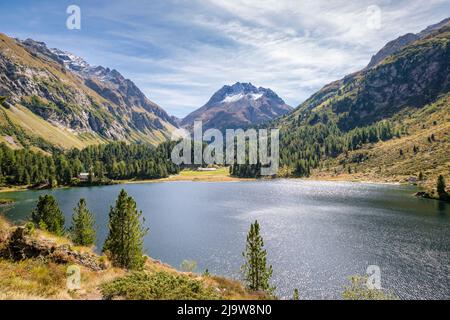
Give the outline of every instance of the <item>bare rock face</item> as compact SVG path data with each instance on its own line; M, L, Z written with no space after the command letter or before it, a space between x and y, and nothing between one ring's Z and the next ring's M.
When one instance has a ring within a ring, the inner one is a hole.
M0 254L2 257L11 259L15 261L19 261L32 258L45 258L56 263L64 264L71 263L80 265L95 271L99 271L105 269L104 265L100 262L98 257L92 254L86 253L82 253L75 251L68 245L58 245L52 241L48 240L35 238L28 234L24 227L17 227L11 234L6 241Z

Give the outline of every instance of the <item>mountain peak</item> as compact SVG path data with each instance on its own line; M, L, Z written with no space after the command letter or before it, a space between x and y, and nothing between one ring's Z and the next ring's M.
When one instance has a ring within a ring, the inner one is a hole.
M242 99L249 99L258 100L264 96L271 99L277 100L277 103L281 104L285 104L283 100L274 92L270 89L255 86L251 83L245 83L237 82L232 85L225 85L218 91L213 95L206 105L211 105L220 104L234 102L238 101Z
M270 89L254 86L251 82L245 83L237 82L232 85L226 85L216 92L204 106L190 114L181 121L181 125L190 128L195 120L203 120L203 124L205 128L216 128L220 129L244 127L263 123L285 114L292 110L275 92Z

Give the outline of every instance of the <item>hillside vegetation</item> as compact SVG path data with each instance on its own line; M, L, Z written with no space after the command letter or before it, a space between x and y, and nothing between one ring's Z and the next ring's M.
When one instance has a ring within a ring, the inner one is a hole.
M312 172L312 178L320 178L366 180L390 182L416 182L429 188L434 187L436 177L440 174L450 176L450 160L449 156L450 144L450 96L447 95L437 101L419 110L412 110L406 111L399 115L398 126L403 126L407 131L399 137L387 141L363 145L360 149L347 152L336 157L324 160L318 168Z
M69 239L56 236L44 231L36 229L31 233L25 233L19 240L15 238L16 250L18 242L23 245L21 258L8 256L8 248L13 234L17 234L17 230L25 228L13 226L0 216L0 299L252 299L263 299L268 298L263 293L249 293L241 283L221 277L206 274L202 275L186 272L180 272L167 265L147 257L143 271L134 272L112 266L105 256L99 256L94 253L92 248L75 246ZM68 266L78 265L81 272L81 288L71 291L67 286ZM49 255L44 253L48 251L53 253Z

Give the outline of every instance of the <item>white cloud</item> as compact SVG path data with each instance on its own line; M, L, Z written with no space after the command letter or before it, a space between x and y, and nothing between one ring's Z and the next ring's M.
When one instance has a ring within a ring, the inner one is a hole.
M270 87L289 103L296 106L322 86L347 74L358 70L367 64L371 56L388 41L407 32L417 32L426 26L443 18L442 13L433 10L436 6L448 4L448 1L404 1L397 4L390 1L376 1L382 10L382 27L379 31L367 29L367 7L375 1L283 1L277 0L249 1L209 0L211 5L206 13L199 10L185 11L178 17L173 14L172 19L186 19L198 28L231 40L234 44L230 49L199 42L188 50L163 61L173 67L173 72L169 78L167 74L151 76L166 81L170 84L196 84L181 90L189 90L196 99L190 99L191 104L203 97L203 103L207 101L211 94L223 85L239 81L250 81L258 85ZM186 113L199 106L186 105ZM182 107L182 103L177 106L178 111Z
M113 0L104 3L79 0L86 21L85 28L69 46L65 45L66 38L58 35L36 36L37 40L53 39L55 45L86 57L89 62L115 68L134 81L150 98L176 116L184 116L205 103L215 91L224 85L240 81L271 88L290 104L295 107L324 85L362 68L368 63L372 55L388 41L408 32L417 32L429 25L444 19L450 10L450 0L365 0L359 1L337 0L174 0L144 2L136 0L123 1ZM376 4L381 10L381 28L375 31L367 27L367 7ZM90 33L89 25L94 26L96 32Z

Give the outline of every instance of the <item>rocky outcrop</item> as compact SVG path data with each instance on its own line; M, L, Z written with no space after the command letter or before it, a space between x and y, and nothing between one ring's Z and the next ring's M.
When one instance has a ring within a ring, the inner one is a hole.
M4 242L5 242L0 253L2 257L11 259L15 261L19 261L32 258L42 258L47 259L56 263L66 264L71 263L77 264L83 266L92 270L97 271L105 269L105 265L101 262L99 260L98 256L88 253L82 253L73 250L70 245L58 245L53 241L31 236L25 227L17 227Z

